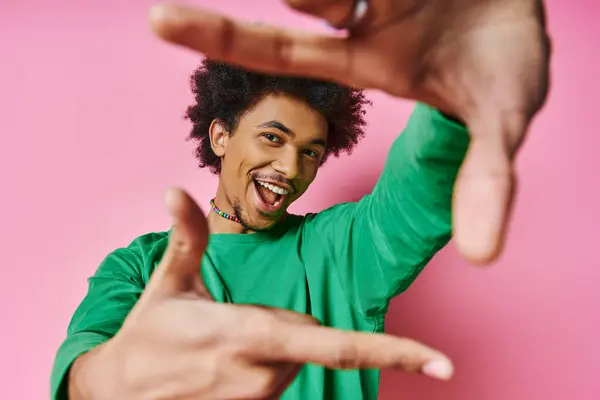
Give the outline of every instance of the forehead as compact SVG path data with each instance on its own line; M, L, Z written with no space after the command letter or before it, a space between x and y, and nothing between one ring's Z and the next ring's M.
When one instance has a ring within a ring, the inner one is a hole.
M314 138L325 138L327 134L327 121L319 112L303 101L287 95L279 94L271 94L263 98L250 110L240 118L238 128L254 128L263 123L270 121L277 121L281 123L291 130L297 135Z

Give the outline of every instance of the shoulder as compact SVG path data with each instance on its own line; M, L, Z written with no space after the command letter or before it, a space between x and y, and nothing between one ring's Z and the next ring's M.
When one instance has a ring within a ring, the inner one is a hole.
M137 237L130 242L127 246L116 249L110 254L124 257L131 257L138 258L141 260L146 260L150 257L162 256L168 242L169 232L169 231L162 232L150 232Z
M139 254L148 254L158 250L164 251L167 242L169 237L170 231L165 231L161 232L152 232L141 235L134 239L126 248L130 251L135 252Z
M119 276L120 278L130 280L139 280L144 283L148 281L151 274L163 255L168 243L169 231L163 232L152 232L141 235L132 240L128 245L116 249L109 253L104 260L97 271L96 276L101 275Z

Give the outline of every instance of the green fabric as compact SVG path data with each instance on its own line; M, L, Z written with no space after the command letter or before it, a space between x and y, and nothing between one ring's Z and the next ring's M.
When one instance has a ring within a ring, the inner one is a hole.
M384 318L390 299L407 289L426 264L450 240L452 187L470 139L464 127L443 117L440 112L418 103L405 130L393 144L383 172L372 193L357 202L339 204L317 214L291 216L268 233L211 235L208 248L202 266L202 273L207 286L217 301L224 302L260 304L310 314L326 325L348 330L383 332ZM51 394L53 399L66 399L67 373L72 362L81 354L113 336L139 297L167 247L168 231L140 236L126 248L118 249L109 255L90 279L88 292L72 318L66 339L58 351L51 379ZM286 400L307 399L348 400L377 398L379 375L377 370L331 371L315 365L306 365L282 397Z

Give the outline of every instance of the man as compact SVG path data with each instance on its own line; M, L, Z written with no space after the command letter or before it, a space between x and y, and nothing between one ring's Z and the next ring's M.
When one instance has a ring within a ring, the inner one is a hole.
M377 398L378 371L369 368L401 368L443 379L450 377L453 367L444 355L417 343L382 335L383 321L390 299L407 288L431 257L450 239L450 208L453 183L470 140L465 127L431 107L419 103L405 130L393 145L384 171L373 192L358 202L338 205L316 215L292 216L284 210L306 190L326 156L351 148L362 134L362 92L318 81L266 76L208 61L193 76L198 102L187 111L194 126L191 136L199 140L200 163L221 175L207 226L201 211L185 193L170 190L165 201L175 221L171 232L145 235L108 256L90 281L90 290L75 314L54 366L52 395L56 398L92 398L245 399L249 398L330 399ZM159 33L170 40L211 53L218 59L232 59L252 67L259 54L287 47L285 58L274 64L272 54L261 61L261 69L285 69L293 73L307 66L289 54L290 43L307 39L288 35L284 47L252 48L227 44L226 40L266 42L285 37L268 29L233 25L216 16L185 9L162 8L154 20ZM369 38L369 29L381 29L387 7L398 7L396 17L410 11L408 19L388 22L392 27L412 21L411 29L421 32L419 23L457 19L462 12L430 6L409 10L404 3L373 2L367 14L361 0L351 27L364 40ZM495 96L496 106L513 98L518 109L503 109L492 138L513 134L501 152L512 155L533 112L537 110L545 93L534 95L513 85L507 98ZM475 90L471 108L461 108L463 99L451 103L442 91L417 90L400 94L419 98L482 129L481 113L493 116L496 111L474 107L487 104ZM475 261L493 259L500 243L504 212L499 208L490 221L469 230L488 235L481 240L463 236L467 254ZM518 8L529 32L538 32L542 15L509 1L485 2L471 2L483 14ZM335 22L351 2L338 1L335 7L316 8L309 0L293 4ZM499 148L487 148L491 139L480 139L474 134L472 154L493 156ZM324 48L317 48L319 70L311 72L327 77L336 69L323 62ZM199 42L196 35L209 27L224 40ZM364 333L347 333L316 326L317 321L325 325ZM493 39L515 36L515 31L498 30ZM492 27L508 20L484 20ZM487 160L495 168L505 161ZM357 73L346 79L365 79ZM389 84L390 93L402 87ZM248 29L247 36L239 36L240 29ZM516 83L521 77L499 81ZM408 40L405 49L416 45Z

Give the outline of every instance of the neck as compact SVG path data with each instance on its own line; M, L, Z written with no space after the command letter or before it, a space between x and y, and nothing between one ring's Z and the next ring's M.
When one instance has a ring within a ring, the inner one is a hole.
M207 220L210 233L222 233L237 234L254 233L244 228L241 224L218 215L215 211L211 209L208 215ZM219 183L214 201L216 206L222 211L231 215L235 215L233 207L225 194L220 182Z

